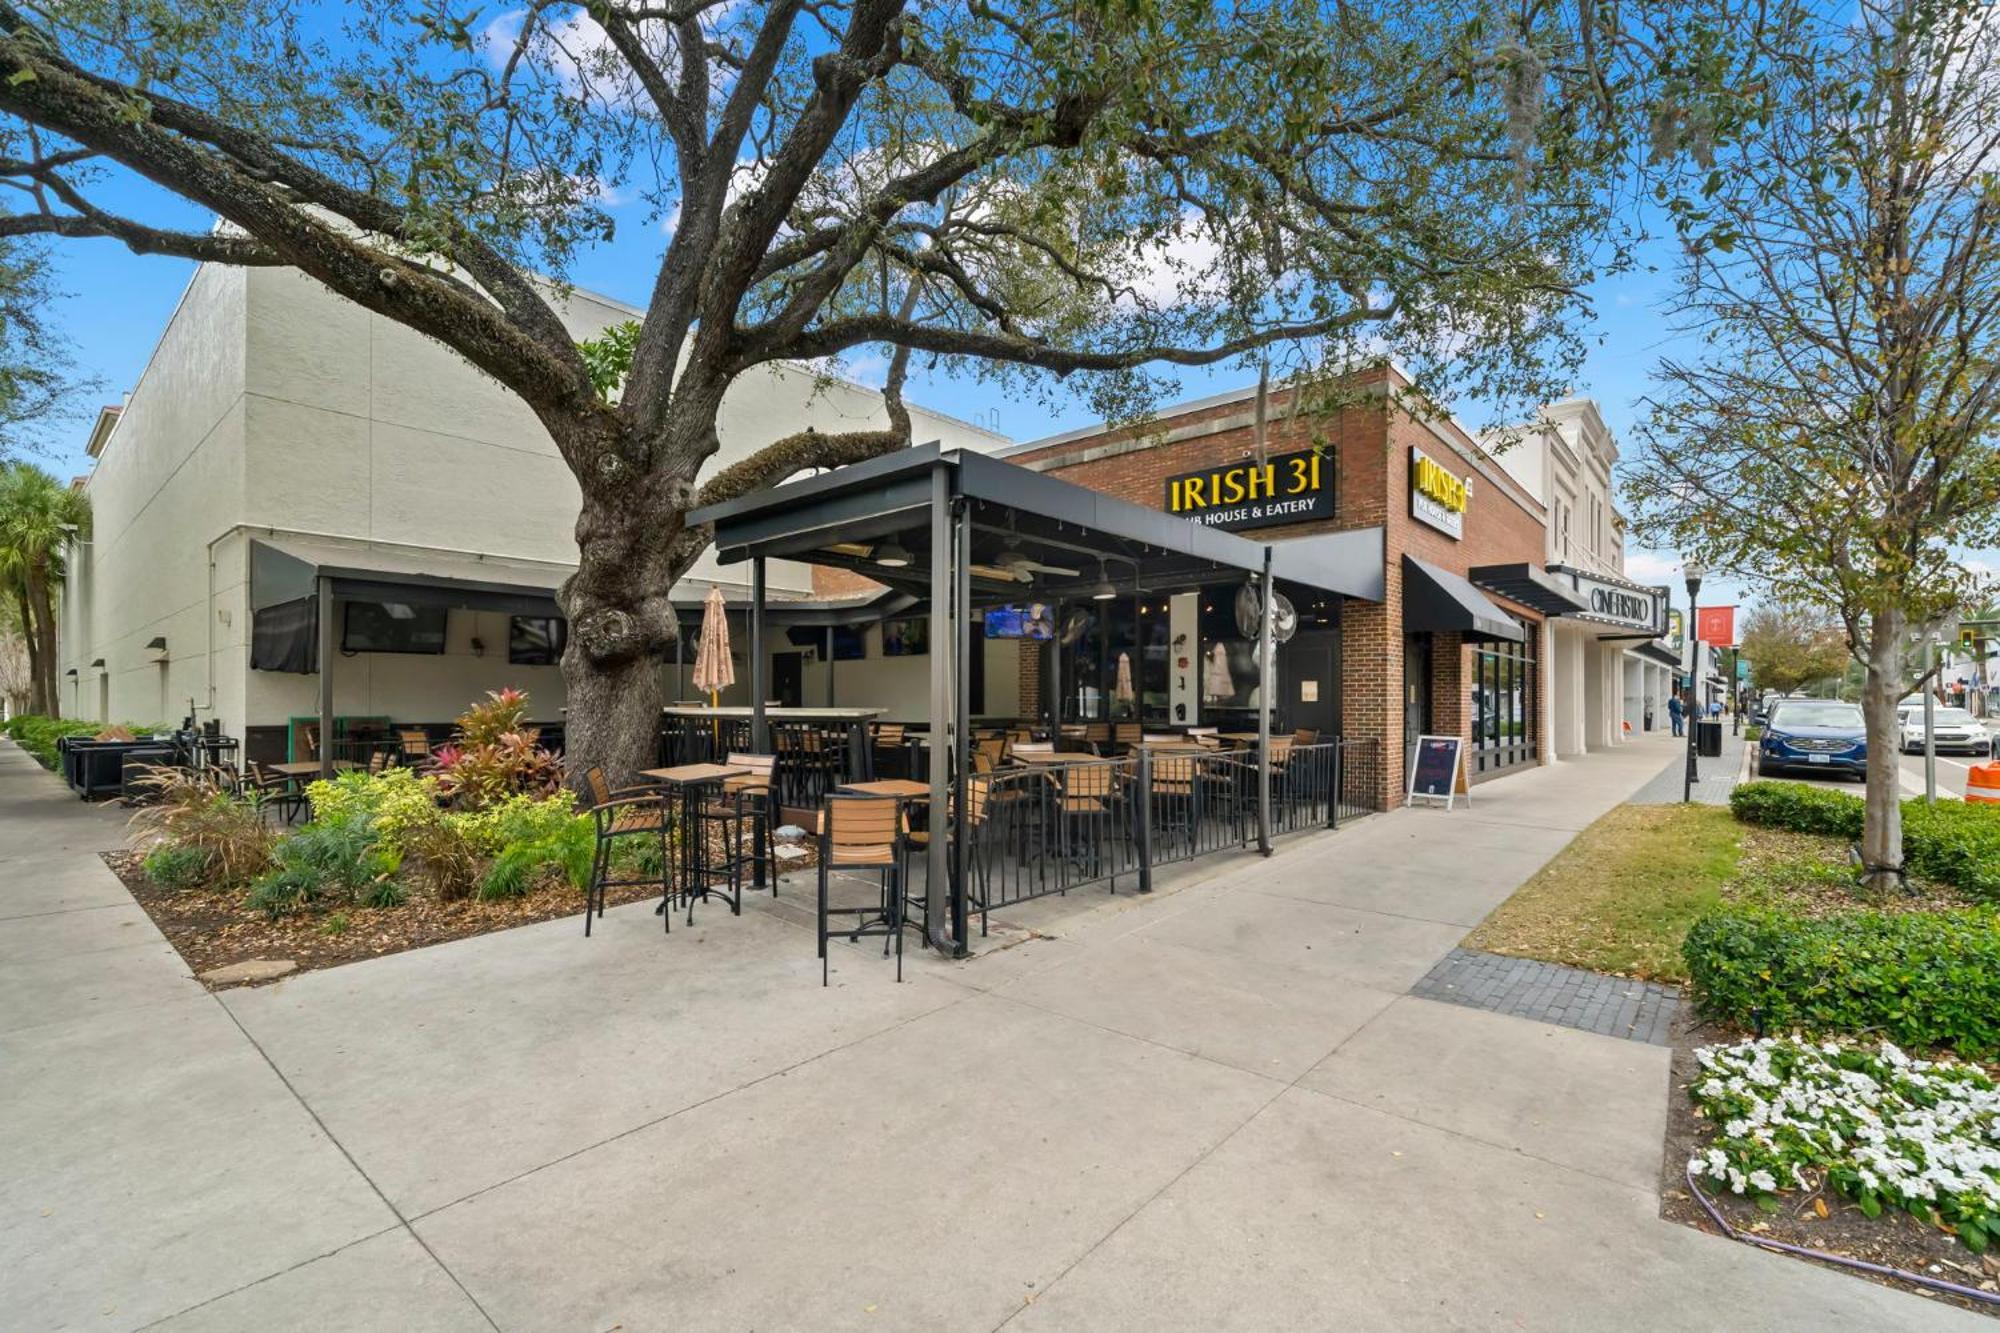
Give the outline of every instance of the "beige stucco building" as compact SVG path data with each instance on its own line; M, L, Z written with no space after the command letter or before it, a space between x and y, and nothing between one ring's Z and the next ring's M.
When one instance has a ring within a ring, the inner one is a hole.
M1672 690L1672 655L1653 641L1666 630L1667 589L1633 583L1625 577L1626 520L1617 508L1613 475L1618 458L1618 445L1594 400L1578 396L1545 406L1534 422L1484 439L1504 469L1542 501L1546 509L1547 567L1593 607L1589 615L1551 616L1545 624L1543 652L1549 673L1548 751L1557 760L1616 745L1647 730L1649 715L1655 729L1667 728L1666 702Z
M438 577L519 590L544 600L573 567L578 489L543 428L518 399L433 340L347 302L293 270L200 267L124 405L103 413L89 443L94 534L73 553L61 628L61 704L75 717L176 723L190 708L231 735L260 734L269 754L273 730L316 710L316 672L252 669L252 612L270 606L284 570L293 565ZM335 713L416 722L446 721L485 690L513 684L530 690L536 717L558 718L565 698L559 666L510 663L511 604L499 594L447 615L442 653L343 652L335 665ZM878 393L801 367L780 365L747 375L724 400L717 468L807 424L829 433L886 423ZM921 674L922 663L894 660L840 665L842 702L922 703L922 689L902 690L899 672ZM914 439L985 452L1006 438L947 416L913 407ZM611 299L575 290L561 312L579 339L641 313ZM695 604L712 582L736 596L743 574L702 559L675 594ZM808 567L775 561L768 575L773 598L802 598L813 590ZM804 686L818 699L827 665L807 649ZM879 628L872 628L867 652L880 656Z

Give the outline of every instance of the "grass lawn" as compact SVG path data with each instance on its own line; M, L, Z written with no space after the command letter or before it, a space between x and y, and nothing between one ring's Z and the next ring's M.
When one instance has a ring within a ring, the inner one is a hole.
M1692 921L1723 900L1724 885L1735 876L1741 858L1743 829L1725 807L1701 805L1621 805L1599 819L1521 888L1466 939L1467 947L1505 955L1532 958L1609 973L1672 982L1686 979L1679 947Z
M1674 984L1687 980L1680 948L1690 924L1704 912L1724 902L1757 904L1813 917L1862 909L1892 912L1934 911L1973 905L1970 894L1912 875L1907 891L1872 895L1858 887L1842 840L1740 824L1725 807L1702 805L1623 805L1596 821L1474 931L1465 942L1469 948Z

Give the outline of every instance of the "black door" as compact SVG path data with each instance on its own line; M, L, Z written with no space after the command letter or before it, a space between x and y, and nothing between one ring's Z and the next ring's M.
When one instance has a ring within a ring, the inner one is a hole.
M803 655L799 652L784 652L773 655L772 672L772 695L780 707L803 707Z
M1311 729L1327 740L1339 733L1339 636L1337 630L1300 631L1283 649L1279 659L1282 705L1279 714L1291 728Z
M1407 773L1409 760L1414 753L1418 736L1429 732L1431 724L1432 641L1429 633L1406 634L1404 650L1403 715L1403 739Z

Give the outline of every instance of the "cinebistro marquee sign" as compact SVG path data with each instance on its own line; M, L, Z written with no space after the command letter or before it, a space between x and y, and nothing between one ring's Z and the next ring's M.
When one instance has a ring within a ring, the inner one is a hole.
M1569 566L1551 566L1551 572L1567 577L1577 593L1589 606L1588 618L1647 633L1657 637L1668 632L1667 598L1668 590L1663 587L1646 587L1597 576Z
M1333 517L1335 510L1334 462L1311 449L1272 457L1261 465L1249 460L1230 466L1180 474L1165 479L1165 505L1168 512L1215 528L1236 529Z

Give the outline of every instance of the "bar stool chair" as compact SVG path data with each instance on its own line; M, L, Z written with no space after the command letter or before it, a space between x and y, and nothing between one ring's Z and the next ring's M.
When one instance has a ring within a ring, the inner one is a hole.
M887 797L837 794L827 797L818 859L817 930L824 986L829 984L829 939L838 934L852 941L865 937L883 937L886 943L893 936L898 982L902 981L902 862L898 821L901 802ZM829 877L834 870L875 870L881 874L881 900L873 907L830 907ZM832 930L829 918L850 915L856 922L851 930Z
M671 911L667 911L671 860L668 843L668 809L665 793L649 786L612 789L602 770L593 766L585 775L593 802L589 812L593 820L595 847L585 913L585 937L592 934L592 918L604 915L608 888L656 884L662 892L661 910L667 934L671 932ZM658 856L658 877L615 878L613 861L622 839L650 839Z
M727 874L733 913L740 916L744 870L761 862L770 878L772 895L777 896L775 841L772 814L775 791L776 755L728 752L726 766L744 768L751 771L725 780L719 792L696 807L701 852L700 863L707 870L724 870ZM719 838L725 850L718 861L707 856L711 838ZM746 852L743 834L747 826L751 832L750 846ZM690 896L687 919L692 923L693 903Z

